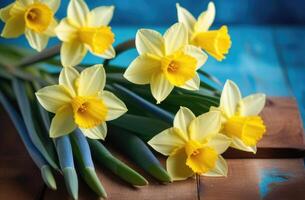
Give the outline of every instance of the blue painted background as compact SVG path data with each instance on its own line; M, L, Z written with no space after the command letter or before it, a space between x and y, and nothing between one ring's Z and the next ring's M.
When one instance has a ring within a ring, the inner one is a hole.
M216 22L212 28L218 28L220 24L228 24L232 42L232 47L228 56L221 64L210 57L208 61L202 68L217 77L224 82L228 77L240 85L242 92L246 95L255 92L264 92L270 96L294 96L297 100L304 120L305 118L305 7L305 0L215 0L216 8ZM116 8L113 20L111 24L116 37L116 44L134 37L138 28L153 28L162 31L177 20L176 13L175 3L178 2L189 10L196 16L202 11L206 9L208 2L207 0L114 0L92 1L86 0L90 8L102 5L115 5ZM117 57L114 63L126 66L138 55L134 49ZM28 47L27 43L24 37L7 40L0 38L0 43L11 43ZM68 0L63 0L57 16L60 19L65 17ZM84 61L88 63L99 63L103 61L100 59L89 54ZM0 0L0 8L13 1L10 0ZM51 46L59 42L57 39L52 39L48 46ZM0 21L0 29L4 24Z

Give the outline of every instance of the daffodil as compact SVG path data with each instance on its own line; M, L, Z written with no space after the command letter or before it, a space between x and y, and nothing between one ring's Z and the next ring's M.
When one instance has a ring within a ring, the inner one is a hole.
M150 84L153 97L157 100L157 104L165 99L170 93L174 87L174 86L190 90L199 90L200 78L196 71L199 68L207 61L207 55L198 48L188 44L188 36L187 31L183 24L179 23L176 23L167 30L163 36L159 33L153 30L147 29L140 29L136 35L136 46L137 50L140 55L132 62L124 73L124 77L131 82L138 84Z
M187 108L181 106L174 119L174 127L165 130L152 138L148 143L153 148L157 151L166 156L168 156L166 163L167 170L171 176L173 180L183 180L196 174L207 176L226 176L228 171L226 162L221 155L229 146L231 142L230 138L227 137L219 132L221 128L221 113L217 111L211 111L197 117Z
M261 139L266 130L266 128L262 119L259 114L264 107L266 98L265 94L259 93L250 95L244 98L241 97L240 91L237 85L233 81L229 80L225 83L221 96L219 108L212 107L211 110L220 110L222 114L222 133L233 139L232 140L231 147L241 150L256 153L256 146L257 142Z
M182 23L187 27L189 35L189 39L190 43L203 49L209 54L215 58L219 61L223 60L228 52L231 46L231 42L227 26L223 26L218 30L209 30L214 20L215 16L215 6L213 2L208 3L208 9L200 14L197 20L195 18L191 13L184 8L177 4L176 3L178 17L178 21Z
M56 29L56 34L61 41L63 42L61 48L61 61L63 66L75 66L81 62L85 56L88 50L93 54L100 57L108 59L112 58L116 55L114 49L112 46L114 39L114 35L111 29L108 25L112 18L114 9L114 6L104 6L98 7L90 11L86 3L82 0L71 0L68 6L67 17L62 20Z
M59 84L45 87L36 92L36 96L41 105L50 112L55 113L55 115L51 122L50 133L50 137L54 138L68 134L78 127L79 127L86 136L93 139L105 139L107 131L106 121L115 119L124 114L127 110L125 104L112 93L108 91L104 91L103 89L105 85L105 72L102 65L95 65L84 70L80 73L75 69L71 67L64 68L61 72L59 78Z
M15 2L8 5L0 10L0 19L6 23L2 31L1 36L5 38L15 38L25 34L26 37L31 47L39 51L43 50L47 45L49 37L55 36L54 30L57 25L54 15L58 9L60 4L60 0L16 0Z

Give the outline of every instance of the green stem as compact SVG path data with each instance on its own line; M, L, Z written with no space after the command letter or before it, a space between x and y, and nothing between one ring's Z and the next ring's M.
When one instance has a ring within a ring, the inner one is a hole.
M126 41L122 43L121 43L115 47L116 56L130 49L135 48L135 39L131 39ZM105 59L103 65L105 66L109 64L109 62L113 59Z

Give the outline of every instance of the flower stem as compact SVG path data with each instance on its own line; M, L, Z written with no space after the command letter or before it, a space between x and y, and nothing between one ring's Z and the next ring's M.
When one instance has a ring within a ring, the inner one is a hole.
M115 48L116 56L130 49L135 48L135 39L131 39L129 40L128 40L122 43L118 44ZM113 59L105 59L103 65L105 66L109 64L109 62Z

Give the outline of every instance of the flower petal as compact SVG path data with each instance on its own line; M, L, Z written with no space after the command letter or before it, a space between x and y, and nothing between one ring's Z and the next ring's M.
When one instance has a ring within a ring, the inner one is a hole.
M70 92L71 92L72 96L76 96L77 94L76 81L79 77L80 76L79 72L75 69L71 67L67 67L63 68L59 76L59 85L63 85L68 88L69 88Z
M262 93L258 93L256 94L250 95L242 99L239 104L240 108L240 114L243 116L255 116L259 114L263 109L265 105L266 99L266 95Z
M42 34L40 34L36 32L29 29L26 29L25 31L25 35L31 47L40 52L41 51L47 46L49 38L49 36Z
M192 45L187 45L185 48L185 53L193 57L197 60L197 66L196 68L198 69L207 61L208 57L208 55L199 48Z
M146 54L138 56L132 63L131 63L127 69L124 74L124 77L129 81L136 84L148 84L150 81L153 74L160 70L161 66L160 60Z
M72 109L70 105L66 105L66 106L61 107L56 113L53 119L52 120L50 128L50 137L53 138L54 138L69 134L70 133L77 127L75 123L74 122L73 113Z
M18 0L18 2L22 4L24 6L26 6L34 3L34 1L32 0Z
M202 174L204 176L216 177L220 177L225 176L226 178L228 171L228 167L227 163L223 157L221 156L220 155L217 161L216 160L216 165L214 169L206 173Z
M53 12L54 13L56 13L60 5L61 1L62 0L42 0L40 1L48 5Z
M206 11L201 13L195 25L195 31L198 32L203 32L208 31L213 22L214 22L216 10L215 12L215 6L213 2L209 2L208 7Z
M192 14L187 10L181 6L180 6L178 2L176 5L178 18L178 22L183 23L188 30L188 31L190 35L193 31L194 26L196 22L196 20Z
M181 23L177 23L173 25L165 32L164 36L165 48L166 55L169 55L185 47L188 43L188 34L187 30L183 24Z
M81 130L86 137L93 139L100 139L104 140L107 134L107 126L105 122L100 125L96 127L88 129L81 129Z
M157 104L161 103L170 93L173 89L175 87L171 84L170 83L162 73L156 73L151 77L150 84L151 90L153 97L157 100Z
M199 90L200 86L200 78L198 74L199 73L196 73L193 79L189 80L182 86L179 87L181 88L194 91Z
M106 119L106 121L113 120L119 117L128 111L127 107L126 106L123 101L122 101L112 93L108 91L102 91L100 95L100 96L106 105L107 109L108 109Z
M104 53L100 54L98 54L94 52L93 51L91 47L87 46L88 50L89 48L90 53L91 53L96 56L106 59L111 59L115 57L116 55L115 48L114 50L113 46L109 47Z
M58 25L57 21L54 19L53 19L51 23L48 27L46 31L44 31L44 34L49 36L51 37L56 36L55 30Z
M211 134L215 134L218 133L221 127L221 113L217 111L210 111L208 112L203 114L194 119L190 124L189 129L189 134L190 139L197 141L202 141Z
M60 85L55 85L51 86L48 86L41 89L36 92L35 94L39 102L44 108L50 112L55 113L56 113L58 109L67 104L69 104L72 98L71 95L68 90L64 87Z
M11 9L14 4L15 3L12 3L8 5L3 8L0 9L0 19L4 22L5 22L11 17L10 12Z
M251 152L255 154L257 150L256 146L247 146L246 143L245 145L243 141L236 137L232 137L232 141L231 146L232 147L236 149L243 150L241 151Z
M241 99L241 95L240 91L238 87L233 81L229 80L227 80L225 84L221 95L220 102L220 106L224 111L227 116L230 117L236 113L238 104Z
M62 41L67 42L71 42L77 38L77 28L72 25L71 24L67 18L61 20L59 24L56 28L55 31L58 38Z
M98 95L99 92L102 91L105 85L106 81L106 74L104 68L102 64L98 64L91 67L87 68L81 72L79 79L78 95L83 96L93 96Z
M189 133L188 132L188 128L191 122L192 121L196 118L192 111L190 109L181 106L179 110L176 114L174 120L174 127L179 129L185 134ZM185 139L188 139L188 135L185 135Z
M164 40L162 36L159 32L149 29L139 29L136 35L136 39L135 41L137 50L139 54L143 54L148 53L155 55L160 56L160 57L164 55L164 50L165 52L164 45Z
M176 150L184 146L187 140L186 139L184 133L182 133L180 129L176 128L170 128L163 131L155 136L150 140L148 142L149 145L158 152L162 154L167 156L174 153Z
M67 13L68 19L74 21L72 22L79 26L84 26L86 25L87 17L88 13L89 15L89 9L87 5L84 0L71 0L68 6Z
M24 33L25 29L25 23L24 19L22 15L16 15L16 16L9 18L6 22L2 31L1 36L5 38L14 38L18 37Z
M89 13L88 18L88 25L94 27L107 26L110 22L113 16L114 8L114 6L101 6L96 8L95 8Z
M193 176L194 173L193 172L186 164L187 155L186 154L183 148L176 152L176 154L172 155L167 158L166 165L167 170L173 181L184 180L188 178L189 177Z
M207 145L215 150L218 154L222 154L223 153L227 150L230 145L232 141L230 138L222 134L217 133L209 138L208 141Z
M64 67L73 67L80 63L86 55L87 51L84 45L76 42L64 42L61 47L61 52L60 50L61 56L61 62Z

